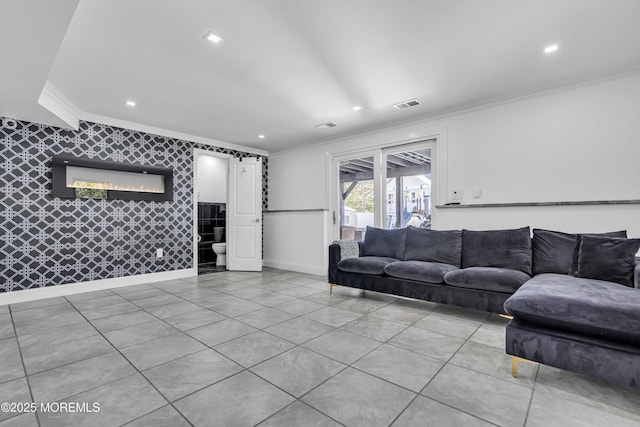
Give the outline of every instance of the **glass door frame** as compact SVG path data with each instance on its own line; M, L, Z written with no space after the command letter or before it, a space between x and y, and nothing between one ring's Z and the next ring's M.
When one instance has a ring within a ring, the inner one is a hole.
M340 180L340 162L346 160L352 160L367 157L373 158L374 167L373 171L374 191L374 226L379 228L383 218L382 209L383 202L380 195L381 181L380 169L382 154L381 150L367 150L350 152L332 156L331 171L331 208L333 236L333 240L340 240L340 229L342 221L341 214L342 192Z
M373 173L374 187L374 226L378 228L386 228L387 209L386 190L386 168L386 155L403 150L430 149L432 182L431 189L431 199L435 205L438 195L438 171L437 166L439 158L437 148L440 137L434 136L415 141L395 144L389 144L371 149L356 150L329 155L331 159L330 168L330 188L329 195L330 199L329 226L331 236L330 240L339 240L341 223L340 210L342 199L339 173L340 161L355 159L366 157L374 157L374 169ZM432 209L432 224L436 213L436 209Z
M436 141L432 140L423 141L386 147L381 149L381 183L386 183L387 179L386 156L392 154L405 151L414 151L422 149L430 149L431 167L431 173L432 179L430 198L433 203L436 199L437 192L435 183L436 171ZM386 185L380 188L381 195L385 200L381 209L381 217L386 219L388 214L388 203L386 203ZM386 228L386 221L384 221L382 225L377 225L377 227ZM435 212L435 209L432 209L432 216Z

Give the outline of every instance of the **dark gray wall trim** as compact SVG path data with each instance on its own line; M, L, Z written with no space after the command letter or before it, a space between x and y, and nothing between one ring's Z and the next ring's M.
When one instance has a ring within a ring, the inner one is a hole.
M191 268L193 259L193 201L193 148L228 154L238 157L254 156L247 153L89 122L81 122L78 131L19 121L17 129L10 130L0 126L0 160L2 167L0 171L0 292ZM174 199L170 202L52 198L51 161L53 155L64 155L169 168L174 169ZM267 208L268 186L268 161L263 156L263 209ZM165 255L162 259L155 259L156 247L163 247Z
M636 199L630 199L628 200L608 200L586 201L572 201L550 202L524 202L502 203L469 204L457 204L437 205L436 208L482 208L505 207L522 207L545 206L577 206L600 205L615 205L640 204L640 200Z
M264 211L264 213L268 213L289 212L322 212L330 210L328 209L318 208L316 209L296 209L276 210L268 210Z

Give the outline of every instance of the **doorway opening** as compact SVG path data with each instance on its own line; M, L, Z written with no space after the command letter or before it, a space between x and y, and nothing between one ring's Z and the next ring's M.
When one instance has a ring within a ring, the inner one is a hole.
M198 202L197 214L198 216L198 225L197 229L198 237L198 275L222 271L226 271L226 203L216 203Z
M229 155L195 149L194 154L194 266L200 275L223 271L227 269L226 255L227 245L227 219L228 193Z
M193 155L194 174L193 215L193 268L200 274L229 270L244 271L262 271L262 160L258 157L237 158L230 155L194 148Z

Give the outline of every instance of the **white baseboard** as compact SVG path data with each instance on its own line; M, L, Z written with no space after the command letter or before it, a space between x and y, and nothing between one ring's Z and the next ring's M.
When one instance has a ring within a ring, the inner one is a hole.
M106 289L115 288L152 282L159 281L192 277L197 275L197 269L192 268L163 272L151 273L138 275L114 278L68 284L38 288L6 292L0 294L0 305L12 304L42 299L69 295Z
M266 259L262 261L264 266L274 268L291 271L309 274L318 275L327 275L327 270L316 266L312 266L299 264L285 263L277 261Z

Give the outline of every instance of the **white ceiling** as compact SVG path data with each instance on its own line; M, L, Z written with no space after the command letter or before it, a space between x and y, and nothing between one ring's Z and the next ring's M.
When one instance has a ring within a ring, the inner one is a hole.
M273 152L371 130L473 105L640 68L640 0L335 0L80 0L47 79L84 112L267 150ZM390 105L416 97L424 104L401 112ZM225 39L218 47L201 37L210 29ZM332 120L339 126L326 130L315 129L316 124ZM557 42L559 51L545 56L543 47ZM127 98L137 101L135 109L124 105ZM361 112L352 111L354 105L364 106Z
M0 4L0 83L0 116L23 119L60 126L66 126L65 122L37 103L39 97L79 0L59 0L55 1L29 0L3 0Z

